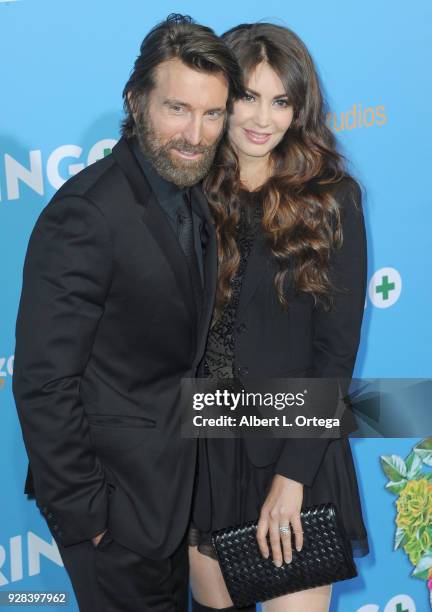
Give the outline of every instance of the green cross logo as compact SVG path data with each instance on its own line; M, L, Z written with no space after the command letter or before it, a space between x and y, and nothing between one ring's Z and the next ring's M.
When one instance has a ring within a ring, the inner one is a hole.
M110 138L106 138L98 141L92 146L89 152L87 159L87 164L90 165L95 162L108 156L112 153L113 148L117 142L117 140Z
M384 267L375 271L370 280L368 286L368 291L369 299L375 307L384 309L393 306L398 300L401 294L402 288L402 279L400 273L396 268L388 267Z
M395 283L393 282L389 282L387 274L382 277L382 280L381 284L376 286L376 293L382 293L383 300L388 300L389 298L389 292L395 289ZM404 612L399 610L396 612Z

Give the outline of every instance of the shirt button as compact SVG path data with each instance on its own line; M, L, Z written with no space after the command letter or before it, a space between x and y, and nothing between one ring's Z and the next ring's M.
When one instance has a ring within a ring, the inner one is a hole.
M246 324L242 323L237 328L237 332L240 334L244 333L247 329L247 328Z

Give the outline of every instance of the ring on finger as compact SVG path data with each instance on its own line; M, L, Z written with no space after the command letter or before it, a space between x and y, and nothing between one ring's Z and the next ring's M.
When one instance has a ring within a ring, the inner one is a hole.
M291 532L289 525L287 526L281 526L280 525L279 530L281 534L286 535L290 534L290 530Z

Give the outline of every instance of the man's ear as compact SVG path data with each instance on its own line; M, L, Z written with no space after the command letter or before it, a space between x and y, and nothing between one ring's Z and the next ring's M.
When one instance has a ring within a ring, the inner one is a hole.
M133 95L132 92L128 92L127 96L128 104L135 124L140 115L140 113L143 109L147 99L147 94L143 93Z
M137 107L136 98L131 94L133 93L129 91L127 94L127 98L129 107L133 117L134 121L136 121Z

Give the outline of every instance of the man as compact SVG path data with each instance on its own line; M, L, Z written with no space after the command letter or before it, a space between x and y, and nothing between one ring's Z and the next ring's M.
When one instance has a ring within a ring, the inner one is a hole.
M17 324L14 393L30 464L27 492L33 492L57 543L82 611L187 611L187 552L185 536L188 525L196 462L196 440L180 439L178 401L181 377L193 377L202 356L214 299L216 280L216 241L207 204L197 184L208 172L224 128L227 102L240 94L240 78L234 58L212 31L176 14L154 28L144 40L124 94L127 117L123 125L123 136L110 155L68 180L41 214L31 237L24 267L24 280Z

